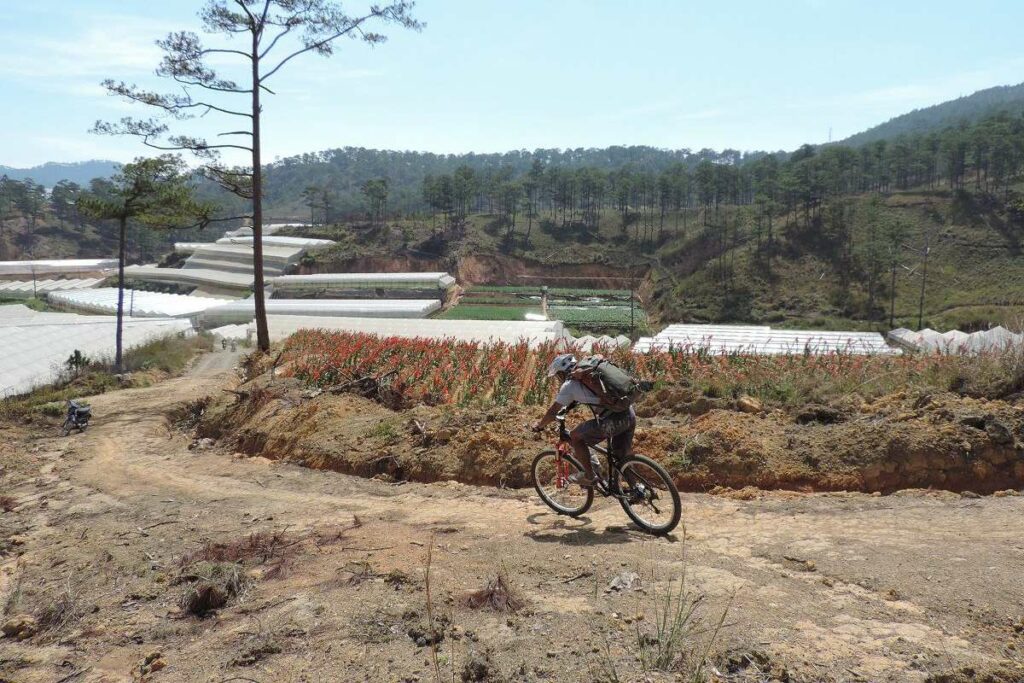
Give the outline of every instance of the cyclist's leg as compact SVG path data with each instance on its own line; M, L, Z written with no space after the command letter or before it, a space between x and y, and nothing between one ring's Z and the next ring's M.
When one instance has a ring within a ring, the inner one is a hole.
M591 419L580 424L570 432L570 441L577 459L584 468L588 479L593 480L595 475L591 461L589 447L597 444L604 440L607 436L596 419Z
M632 454L632 446L636 425L636 417L634 409L630 407L628 414L616 419L610 420L608 426L608 433L611 443L611 449L610 453L620 460L624 459Z

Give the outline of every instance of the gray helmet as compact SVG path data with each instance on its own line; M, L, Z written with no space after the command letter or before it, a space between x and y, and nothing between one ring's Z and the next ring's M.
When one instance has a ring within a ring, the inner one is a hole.
M577 361L573 354L562 354L555 357L549 366L547 376L552 377L559 373L568 373L576 366Z

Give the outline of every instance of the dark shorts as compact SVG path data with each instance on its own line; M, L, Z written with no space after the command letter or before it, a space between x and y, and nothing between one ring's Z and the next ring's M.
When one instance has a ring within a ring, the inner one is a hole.
M613 452L617 455L625 455L630 453L637 420L632 408L627 412L609 415L600 419L596 418L583 422L573 430L573 435L580 437L589 446L598 444L611 437Z

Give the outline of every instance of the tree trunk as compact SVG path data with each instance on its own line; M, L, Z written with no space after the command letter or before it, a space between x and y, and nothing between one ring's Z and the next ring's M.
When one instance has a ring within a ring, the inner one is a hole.
M119 246L118 269L118 295L116 321L115 346L115 373L123 373L123 331L124 303L124 273L126 254L126 234L127 216L122 216L119 220Z
M889 325L890 329L894 328L894 316L896 292L896 274L897 272L896 263L894 262L891 267L890 306L890 312Z
M258 32L254 31L252 41L252 174L253 238L254 296L255 317L258 349L265 352L269 350L270 342L265 303L262 240L262 186L260 120L261 118Z

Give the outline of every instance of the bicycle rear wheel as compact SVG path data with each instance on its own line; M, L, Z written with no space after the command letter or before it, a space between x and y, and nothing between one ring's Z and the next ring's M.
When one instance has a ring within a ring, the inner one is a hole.
M656 535L668 534L677 526L681 518L681 503L679 494L668 472L658 463L644 456L634 455L624 460L619 467L619 486L622 496L619 501L627 515L643 530Z
M584 470L572 455L560 455L555 450L548 450L539 454L532 463L532 475L535 488L541 499L556 512L573 517L581 516L591 507L594 497L593 489L568 482L569 476Z

